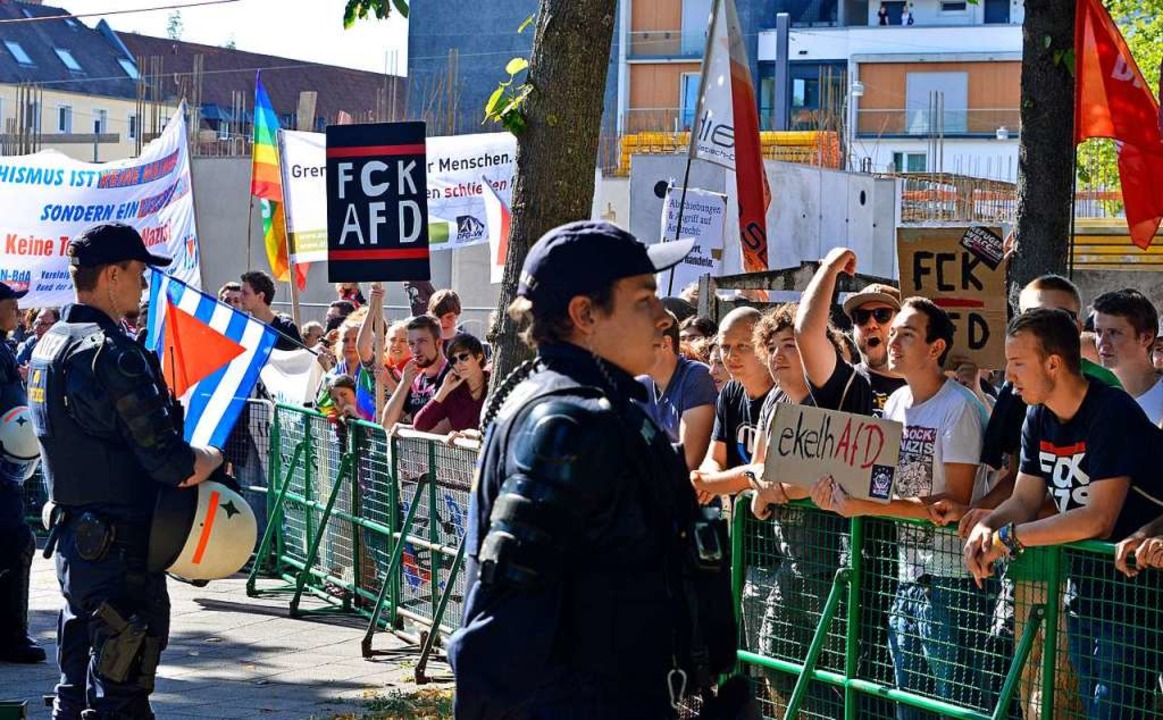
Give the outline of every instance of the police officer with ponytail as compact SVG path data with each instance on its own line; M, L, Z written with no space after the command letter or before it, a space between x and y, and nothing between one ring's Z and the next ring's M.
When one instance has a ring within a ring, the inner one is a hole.
M734 664L736 634L730 596L728 546L722 520L698 507L682 455L633 401L647 399L635 376L649 372L668 317L656 294L655 273L675 266L692 248L690 240L647 247L625 231L606 222L576 222L554 229L538 241L528 253L511 315L528 323L526 338L538 355L503 382L485 413L485 439L472 494L466 543L468 585L463 626L452 639L449 653L456 677L455 715L462 720L603 719L651 720L676 717L676 708L696 693L715 706L729 693L713 694L713 678Z
M135 720L153 717L149 700L160 655L168 640L169 604L164 573L148 568L149 530L160 488L198 485L222 464L219 449L194 447L185 442L168 391L145 350L125 334L119 321L140 304L146 266L165 267L171 260L149 253L137 231L124 224L103 224L88 229L72 241L67 250L77 303L64 307L60 321L38 341L28 373L29 410L41 445L44 472L54 510L47 552L55 550L57 575L65 601L58 626L60 676L52 717L91 720Z

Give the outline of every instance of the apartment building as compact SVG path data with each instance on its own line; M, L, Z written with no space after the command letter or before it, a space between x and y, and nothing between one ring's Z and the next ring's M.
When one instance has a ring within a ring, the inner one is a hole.
M0 63L0 154L16 154L42 149L54 149L76 159L105 161L133 156L140 135L145 129L137 100L139 71L132 56L108 42L105 36L59 8L6 1L0 7Z
M827 121L843 128L850 169L880 172L944 172L1011 181L1017 178L1023 0L918 0L890 2L871 0L778 0L776 11L789 13L791 23L786 52L775 30L761 30L758 42L761 114L774 112L776 68L786 59L788 65L787 118L789 129L811 129Z

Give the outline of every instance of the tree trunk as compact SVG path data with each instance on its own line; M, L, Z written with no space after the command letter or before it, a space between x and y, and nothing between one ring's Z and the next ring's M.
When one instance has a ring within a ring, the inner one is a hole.
M523 107L527 127L517 136L516 178L512 196L512 224L497 313L489 335L494 347L492 382L493 388L531 353L518 336L516 324L508 317L507 308L515 298L520 272L530 246L547 231L564 223L590 217L604 93L615 19L616 0L540 0L527 83L533 88Z
M1059 0L1026 0L1023 31L1017 224L1016 233L1016 252L1010 267L1010 300L1015 309L1020 288L1037 276L1051 272L1066 275L1070 241L1074 180L1074 144L1073 140L1074 80L1067 56L1074 45L1075 3Z

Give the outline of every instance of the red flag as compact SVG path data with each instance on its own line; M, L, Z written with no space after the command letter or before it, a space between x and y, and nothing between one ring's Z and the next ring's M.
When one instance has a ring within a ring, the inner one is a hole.
M484 189L483 198L485 203L486 217L489 236L490 256L490 284L497 284L502 281L504 269L507 259L511 220L511 211L499 195L491 182L486 176L482 175L481 178Z
M1148 248L1163 218L1163 137L1161 133L1159 104L1149 89L1125 41L1109 14L1098 0L1077 0L1075 51L1076 59L1075 144L1090 138L1108 138L1119 142L1119 171L1125 210L1132 241L1140 248Z
M175 397L182 397L190 387L217 371L245 352L244 347L204 323L167 300L163 355L163 373Z

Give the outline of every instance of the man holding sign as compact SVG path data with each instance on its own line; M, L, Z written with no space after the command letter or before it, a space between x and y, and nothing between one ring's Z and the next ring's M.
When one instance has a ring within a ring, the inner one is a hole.
M896 497L887 505L852 498L830 478L820 480L811 493L817 504L847 517L864 514L929 520L927 505L935 495L968 504L974 500L982 433L987 421L985 409L969 390L944 375L941 369L953 346L954 325L947 313L925 298L913 297L903 302L888 334L888 368L904 377L907 385L892 394L885 405L884 416L903 423ZM925 678L932 678L936 695L953 703L990 709L1000 678L982 671L988 667L986 647L996 593L979 591L959 560L960 543L954 533L935 534L931 528L898 528L899 585L889 616L889 644L897 687L925 692ZM906 719L923 717L921 711L900 707L896 717Z

